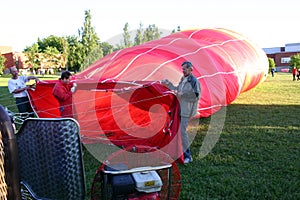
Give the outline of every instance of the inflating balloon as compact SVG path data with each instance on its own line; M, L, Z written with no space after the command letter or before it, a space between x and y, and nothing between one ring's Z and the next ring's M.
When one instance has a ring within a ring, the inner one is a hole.
M141 45L120 50L104 57L73 77L78 86L72 100L76 111L76 117L80 125L82 137L86 143L98 141L116 144L118 146L128 146L132 144L155 146L162 149L174 158L182 153L180 149L175 153L170 150L180 146L180 138L177 133L179 124L178 113L178 102L174 93L158 82L166 78L176 85L180 80L182 75L181 62L190 61L193 65L193 74L200 81L201 89L201 97L199 103L198 117L207 117L218 111L224 106L231 104L240 94L255 87L266 79L268 68L268 62L266 54L258 47L242 35L232 31L218 28L219 29L209 29L189 30L175 33L157 40L150 41ZM35 91L29 91L35 111L39 117L59 117L59 106L51 93L55 81L48 81L38 84Z
M142 45L137 46L121 50L109 55L90 66L88 69L76 75L78 81L90 80L102 82L110 80L131 82L144 81L152 82L167 78L174 83L178 83L182 75L181 63L186 60L191 61L194 67L193 73L199 80L201 84L202 92L201 98L199 102L200 117L207 117L217 111L223 106L228 105L238 97L240 93L244 92L251 89L265 80L268 72L268 62L267 57L263 50L256 46L242 35L226 29L201 29L178 32L157 40L151 41Z

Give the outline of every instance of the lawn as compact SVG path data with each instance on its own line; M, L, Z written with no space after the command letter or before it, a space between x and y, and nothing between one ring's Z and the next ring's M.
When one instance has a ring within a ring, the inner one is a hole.
M275 77L269 76L266 81L255 88L240 95L233 103L211 117L193 121L189 127L189 133L195 136L191 146L194 161L187 165L179 165L182 182L180 200L223 199L300 199L300 96L299 92L300 81L292 81L292 74L275 74ZM87 190L88 196L95 171L100 163L91 156L88 151L84 151ZM11 110L16 111L13 98L7 91L7 78L0 78L0 89L1 95L0 104L7 107ZM211 141L212 150L208 152L209 147L205 148L207 141Z
M182 178L182 187L180 199L296 199L300 199L300 128L299 124L300 104L300 94L298 93L300 86L300 82L293 82L290 75L276 74L276 77L270 77L263 83L254 89L240 95L231 105L226 108L226 114L225 123L222 132L218 141L211 152L205 157L201 159L195 156L194 162L190 165L186 166L180 166ZM201 119L194 142L193 140L192 149L193 155L197 155L207 132L210 119Z

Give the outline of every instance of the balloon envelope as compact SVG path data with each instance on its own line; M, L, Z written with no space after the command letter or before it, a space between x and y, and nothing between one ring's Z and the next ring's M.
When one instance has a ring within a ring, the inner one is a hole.
M85 143L97 142L108 143L113 143L118 146L145 145L162 149L175 159L182 155L180 134L177 134L179 129L179 104L174 93L158 82L163 79L168 79L177 86L182 76L181 64L185 61L190 61L193 65L193 75L199 80L201 87L201 97L199 103L199 117L207 117L218 111L221 107L229 105L242 93L255 87L266 79L268 68L268 61L265 53L242 35L226 29L200 29L198 30L189 30L175 33L165 37L136 46L117 51L99 60L83 71L73 76L74 80L78 85L77 90L73 97L73 103L76 113L76 117L80 125L82 138ZM52 88L56 81L39 82L35 91L29 91L35 111L39 117L59 117L59 104L52 95Z
M268 70L268 62L267 57L263 50L255 45L242 35L227 29L201 29L199 30L189 30L175 33L157 40L151 41L141 45L121 50L113 53L96 62L82 72L76 75L76 79L79 81L88 79L97 82L104 82L108 80L131 82L143 81L152 82L161 80L166 78L175 84L178 84L182 76L181 64L185 61L190 61L193 65L193 74L199 79L202 91L199 103L199 117L207 117L219 110L223 106L230 105L241 93L251 89L264 81L267 76Z

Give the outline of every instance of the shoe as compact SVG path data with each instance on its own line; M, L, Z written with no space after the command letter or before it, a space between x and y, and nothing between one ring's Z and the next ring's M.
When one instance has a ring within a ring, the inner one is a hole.
M187 164L193 161L192 157L190 158L185 158L184 160L184 164Z

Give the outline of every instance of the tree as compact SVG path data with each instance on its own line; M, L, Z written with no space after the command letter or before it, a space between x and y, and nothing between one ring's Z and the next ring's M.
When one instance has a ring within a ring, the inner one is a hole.
M29 63L34 69L41 68L54 68L54 72L59 67L65 67L67 63L67 59L69 52L69 50L68 43L64 37L59 37L51 35L51 36L42 39L38 38L38 41L30 47L26 47L25 52L29 56L28 59L27 63Z
M41 60L39 54L39 45L36 43L34 44L30 47L26 47L24 50L25 55L26 55L28 60L26 61L25 62L33 69L31 70L35 70L39 68L41 63Z
M295 66L297 69L300 68L300 54L298 53L296 54L292 56L291 55L291 59L289 63L290 65L290 69L291 69Z
M40 46L39 47L40 52L44 52L48 46L49 47L55 48L57 49L59 53L63 53L64 51L64 49L63 44L65 39L63 37L59 37L51 35L49 37L42 39L38 38L38 42L36 43Z
M66 38L60 38L60 43L62 48L60 54L61 52L60 61L61 66L65 66L67 69L68 71L68 59L70 51L69 46L69 45Z
M87 68L86 67L90 65L96 61L99 60L99 55L101 55L101 58L103 54L101 46L99 44L99 46L95 48L87 55L83 61L83 62L80 68L80 71L82 71Z
M143 26L143 25L141 22L135 36L133 42L132 42L130 38L131 38L129 31L129 25L130 24L126 23L123 29L124 33L123 34L123 41L121 41L121 44L117 44L116 46L117 46L115 50L119 50L125 48L131 47L132 46L136 46L152 40L159 39L161 36L162 32L159 32L158 27L157 28L155 24L149 25L144 31Z
M68 70L78 71L80 69L81 65L83 62L83 57L81 52L83 48L83 46L79 41L78 37L74 36L67 36L66 39L68 44L69 54L67 58L67 65L66 65Z
M83 26L79 31L79 35L80 41L79 41L82 45L79 50L82 54L82 59L83 59L81 63L80 69L83 70L89 65L96 61L97 60L103 57L103 52L100 45L100 40L91 24L91 17L90 10L86 10L88 11L85 11L85 21ZM92 55L88 57L89 54L93 54Z
M139 45L143 43L143 24L141 23L140 22L139 29L137 29L137 31L136 35L134 39L134 46L135 46Z
M275 67L275 63L274 59L270 58L268 58L269 66L269 73L273 67L274 70L276 66Z
M48 46L44 51L44 52L45 53L41 54L43 59L43 67L46 68L58 68L60 65L60 61L61 55L59 51L58 51L56 47Z
M173 29L171 33L180 32L181 31L181 27L179 26L177 26L177 30Z
M133 46L133 43L132 43L130 34L129 29L129 25L130 24L126 23L123 29L124 33L123 31L123 45L121 44L124 48L127 48Z
M6 58L2 55L0 53L0 74L1 76L3 74L4 66L5 68L4 64L6 60Z
M114 50L114 46L110 44L107 42L102 42L101 44L100 42L101 49L102 47L103 55L103 56L107 55L113 52Z
M146 42L151 41L157 39L159 39L161 34L161 32L159 32L158 27L155 26L155 24L151 24L153 25L149 25L144 32L143 37L143 42Z

